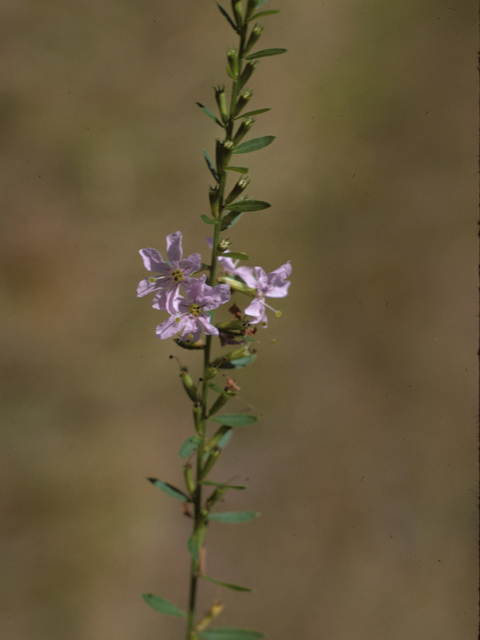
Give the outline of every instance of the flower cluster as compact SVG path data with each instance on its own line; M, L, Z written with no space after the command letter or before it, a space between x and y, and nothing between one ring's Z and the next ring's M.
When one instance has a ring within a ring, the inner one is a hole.
M247 324L258 324L266 328L268 321L265 308L271 309L277 316L281 314L266 303L265 297L279 298L287 295L290 282L286 279L291 275L292 268L289 262L268 274L260 267L238 267L238 262L228 257L219 256L218 261L227 277L228 284L219 284L213 287L206 284L206 274L195 279L195 274L202 270L201 256L197 252L183 260L182 233L178 232L167 235L167 260L165 261L156 249L149 248L140 250L144 265L147 270L158 274L142 280L137 287L137 295L141 297L154 292L153 307L167 312L171 315L166 321L157 326L156 333L160 339L169 339L181 331L181 342L197 342L200 338L202 330L208 335L220 335L219 330L212 324L209 312L230 300L232 290L243 290L254 298L244 310L245 315L249 317ZM180 292L182 287L184 295Z

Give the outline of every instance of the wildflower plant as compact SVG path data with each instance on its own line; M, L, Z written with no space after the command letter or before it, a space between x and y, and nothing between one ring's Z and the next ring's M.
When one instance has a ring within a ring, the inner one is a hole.
M186 619L186 640L255 640L263 637L263 633L243 628L209 628L222 611L223 604L216 599L203 617L197 619L196 604L200 582L207 582L237 591L252 591L247 587L221 581L206 574L204 546L209 522L242 523L257 518L257 512L217 511L216 506L229 491L245 490L245 486L209 479L215 464L236 429L250 425L258 420L252 413L224 413L222 408L241 391L231 375L237 369L252 364L257 355L258 327L267 328L269 314L281 315L267 302L267 298L281 298L287 296L292 268L289 261L268 274L262 267L244 265L250 260L246 253L230 250L230 239L222 236L246 214L270 208L270 203L249 197L245 192L249 184L248 169L233 162L234 157L262 149L274 141L275 136L263 136L243 141L255 123L255 117L270 110L265 108L246 111L254 93L246 87L261 58L285 53L286 49L278 48L252 51L264 31L257 19L276 14L277 10L258 11L266 0L231 0L231 13L219 5L220 11L239 40L238 46L227 50L227 74L232 82L228 100L226 88L218 85L214 90L218 116L199 102L198 107L220 128L221 137L216 140L214 162L205 150L204 156L214 183L209 190L209 214L204 213L199 216L210 232L208 242L210 261L204 264L199 252L183 258L181 231L170 233L166 239L166 260L156 249L146 248L139 252L150 275L139 283L136 294L140 297L153 294L153 307L164 315L156 330L157 337L163 340L173 338L178 347L197 352L203 361L203 374L196 382L186 367L181 366L179 375L192 407L194 432L180 445L179 456L183 461L184 488L177 488L164 479L148 478L154 486L182 503L183 513L192 519L192 532L185 545L190 557L190 584L187 608L183 610L163 597L149 593L143 594L144 600L158 612ZM214 315L222 306L227 312L226 319L218 321ZM219 339L220 354L213 356L214 336ZM221 387L221 377L221 373L229 375ZM227 186L233 176L240 176Z

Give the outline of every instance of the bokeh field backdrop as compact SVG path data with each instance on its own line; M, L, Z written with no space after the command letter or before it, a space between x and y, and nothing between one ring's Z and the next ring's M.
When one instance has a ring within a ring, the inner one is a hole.
M224 509L261 511L260 520L239 526L212 524L208 540L208 572L217 578L255 587L255 594L220 593L226 606L218 625L263 629L271 640L452 640L476 637L477 631L477 217L477 4L472 0L337 1L271 0L262 6L281 9L280 15L266 19L262 47L288 47L288 55L263 60L249 85L255 92L250 108L274 107L258 119L253 135L277 135L274 145L246 157L252 178L249 194L273 203L268 211L248 214L230 231L234 250L249 252L253 263L271 271L290 259L293 265L291 294L278 304L284 314L263 333L257 362L234 377L243 390L235 409L252 405L262 418L256 425L237 432L219 464L214 477L248 476L249 491L229 494ZM149 590L185 607L189 565L185 544L191 527L176 503L144 480L150 475L181 484L178 447L191 432L191 411L169 354L176 354L199 375L195 357L155 337L155 326L166 317L134 293L145 272L137 250L150 246L165 252L165 236L181 229L186 253L207 253L207 229L198 216L208 211L209 174L201 150L213 152L216 127L194 104L195 100L214 108L213 85L225 82L225 52L236 40L212 0L0 0L0 108L1 520L0 635L3 640L180 640L184 623L153 612L139 596ZM218 594L215 585L204 585L199 609L205 609Z

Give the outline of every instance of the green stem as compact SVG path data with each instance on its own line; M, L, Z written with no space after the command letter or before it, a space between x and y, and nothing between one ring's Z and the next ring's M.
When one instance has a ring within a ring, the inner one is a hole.
M204 351L202 398L202 420L200 428L200 434L201 438L197 449L195 490L193 495L194 503L194 518L193 533L197 532L200 526L204 526L204 517L201 512L202 508L202 482L203 461L205 446L206 428L208 405L208 370L210 365L212 336L207 335ZM219 173L219 212L215 226L211 258L210 273L206 283L210 286L214 286L217 262L217 249L220 237L223 213L225 208L225 191L227 179L227 171L222 169ZM192 558L190 570L190 579L189 602L187 616L187 625L186 640L193 640L194 635L197 588L199 576L199 563ZM234 80L232 88L229 119L227 127L227 140L232 140L234 120L232 116L236 106L238 90L238 83ZM239 56L242 66L246 32L246 24L240 38Z

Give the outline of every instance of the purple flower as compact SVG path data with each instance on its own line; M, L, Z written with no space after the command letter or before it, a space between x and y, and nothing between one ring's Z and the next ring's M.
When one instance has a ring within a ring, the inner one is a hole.
M201 269L201 254L195 253L182 261L182 233L178 232L167 235L167 251L168 261L164 261L161 255L156 249L150 248L139 250L146 269L161 274L142 280L137 287L137 296L141 297L158 290L154 300L154 307L167 310L171 315L176 312L180 298L179 288L182 281L185 287L193 280L187 276Z
M230 276L238 276L247 283L246 277L248 278L253 272L253 268L244 266L240 267L236 266L241 262L238 260L234 260L228 257L219 256L218 261L221 265L224 273Z
M241 277L248 286L257 290L257 294L255 298L245 310L245 314L253 317L250 323L255 324L260 322L265 328L269 322L266 314L266 308L272 309L278 317L282 313L277 311L265 302L266 297L282 298L287 295L290 282L286 280L292 272L292 268L289 261L282 266L268 274L260 267L255 267L252 273L242 272Z
M206 334L213 335L219 335L218 329L211 324L211 319L205 312L215 309L230 299L230 287L226 285L217 285L213 287L206 284L206 274L197 279L191 279L185 287L186 297L179 295L178 299L177 308L168 320L157 326L156 333L159 338L167 339L182 331L181 340L195 342L199 340L203 328ZM159 303L155 302L153 306L160 309Z

